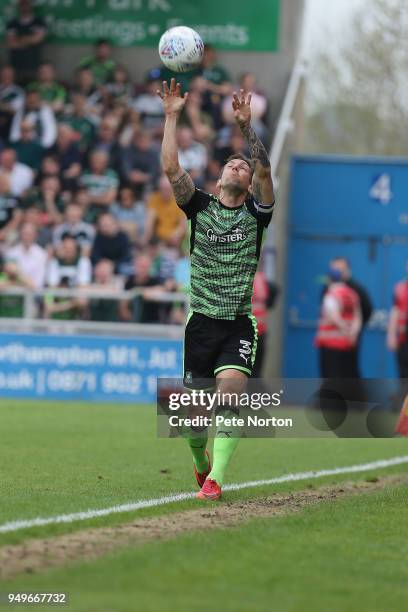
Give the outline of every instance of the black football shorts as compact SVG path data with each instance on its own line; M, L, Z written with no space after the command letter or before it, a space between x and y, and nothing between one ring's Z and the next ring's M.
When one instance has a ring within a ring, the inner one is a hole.
M251 315L240 315L234 320L213 319L201 313L191 312L186 323L184 347L184 384L187 388L200 389L211 387L216 375L224 369L235 369L243 372L250 377L255 359L258 333L256 319Z

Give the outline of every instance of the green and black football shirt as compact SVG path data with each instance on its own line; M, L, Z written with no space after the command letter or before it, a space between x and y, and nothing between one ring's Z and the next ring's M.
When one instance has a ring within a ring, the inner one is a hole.
M272 217L273 204L259 204L251 195L241 206L234 208L225 207L216 196L204 192L196 188L193 196L187 204L181 207L190 221L191 287L191 310L218 319L234 320L238 315L250 314L254 278L259 258L263 234Z

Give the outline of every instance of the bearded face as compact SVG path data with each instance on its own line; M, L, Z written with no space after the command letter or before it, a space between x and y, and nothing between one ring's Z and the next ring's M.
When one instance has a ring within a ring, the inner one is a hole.
M249 191L252 178L252 170L248 164L248 163L243 160L237 159L233 159L225 165L219 181L219 188L235 196L241 195Z

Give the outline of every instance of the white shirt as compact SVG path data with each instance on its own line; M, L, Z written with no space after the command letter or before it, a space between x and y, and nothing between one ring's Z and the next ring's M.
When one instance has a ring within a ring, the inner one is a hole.
M62 263L56 258L51 259L47 273L47 284L51 287L57 287L64 278L68 279L70 287L89 285L92 279L92 265L89 258L82 256L77 261L71 264L66 264Z
M44 104L37 111L25 112L24 108L20 108L16 113L12 121L9 138L11 142L15 142L21 139L21 124L24 118L25 119L31 122L36 127L38 123L41 125L41 133L37 135L41 145L45 148L49 148L55 143L57 136L57 124L53 110L48 105Z
M8 177L10 184L10 193L13 195L18 197L32 186L34 179L34 173L30 167L20 162L16 162L13 167L11 171L6 170L0 166L0 173L5 175Z
M48 256L46 250L36 244L32 245L27 249L20 243L7 251L6 258L15 261L23 275L31 279L36 289L40 289L44 287L45 281L46 269Z

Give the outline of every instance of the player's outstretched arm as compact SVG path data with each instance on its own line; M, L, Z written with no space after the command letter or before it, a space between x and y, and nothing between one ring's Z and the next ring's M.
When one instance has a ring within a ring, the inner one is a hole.
M232 103L235 119L249 146L251 157L256 163L252 184L253 194L258 201L271 204L274 202L274 196L273 183L271 173L271 168L267 151L257 135L251 125L251 108L250 110L251 94L246 95L241 88L239 96L235 91L233 94Z
M164 132L162 146L162 162L163 170L169 179L174 193L177 204L181 207L190 201L195 191L195 187L190 175L179 165L176 131L178 118L184 106L187 99L188 93L181 95L181 88L179 83L175 84L175 79L171 79L170 86L164 80L162 90L157 91L163 102L165 113L165 119Z

